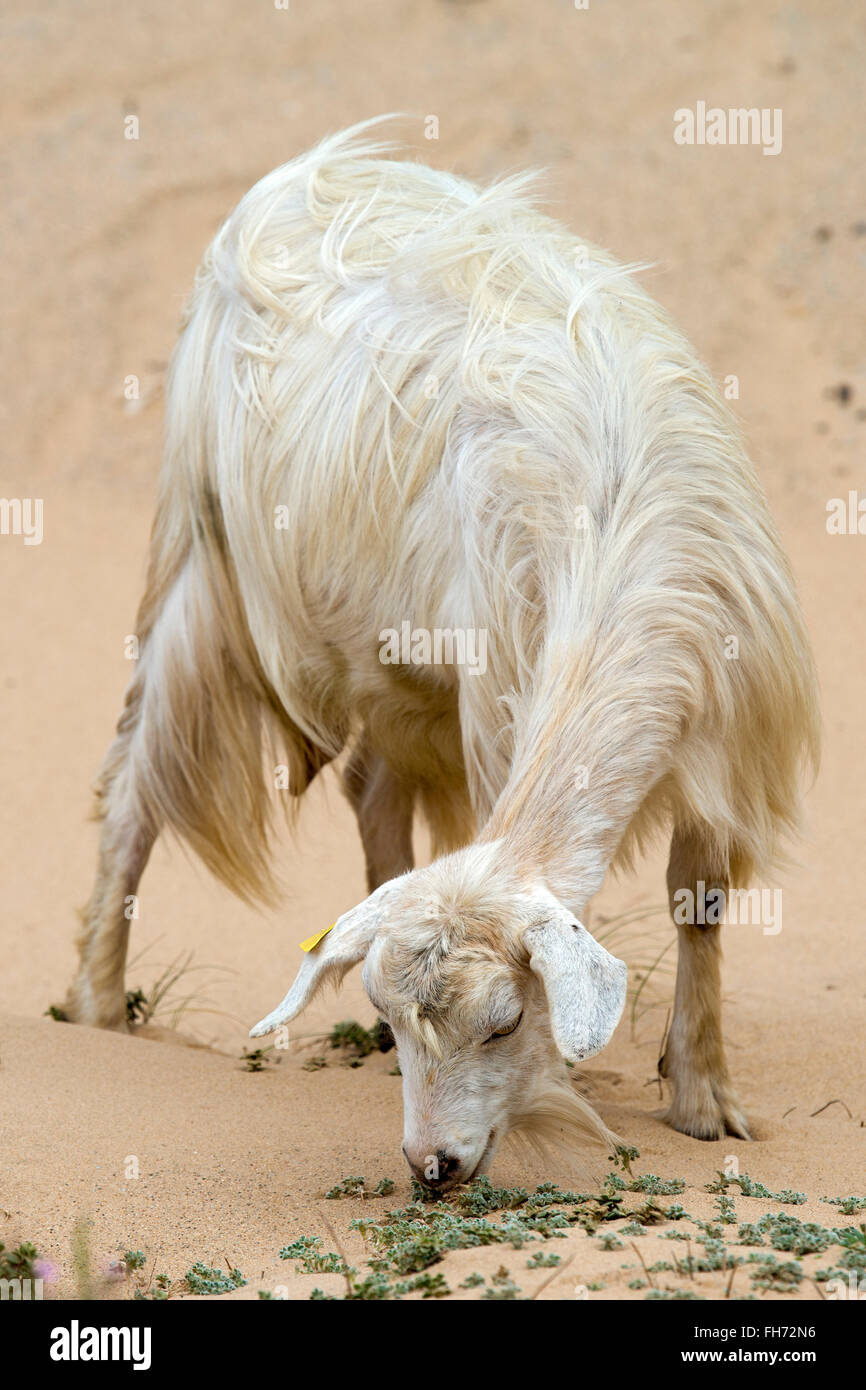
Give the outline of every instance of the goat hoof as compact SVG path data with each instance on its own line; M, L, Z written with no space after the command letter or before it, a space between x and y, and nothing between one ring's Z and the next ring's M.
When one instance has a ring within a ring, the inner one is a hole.
M738 1101L724 1083L714 1085L707 1079L701 1082L678 1088L665 1120L673 1129L703 1141L719 1140L728 1135L747 1141L752 1140L748 1124Z
M105 1030L128 1034L133 1031L126 1016L125 1006L122 1014L114 1010L110 1013L82 1006L73 1000L68 999L62 1007L57 1010L55 1017L60 1017L62 1021Z

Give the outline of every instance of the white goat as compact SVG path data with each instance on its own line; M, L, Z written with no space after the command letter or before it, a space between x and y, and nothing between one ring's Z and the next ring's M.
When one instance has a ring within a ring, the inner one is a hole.
M669 891L736 885L773 865L780 834L796 823L799 764L817 757L818 719L812 661L790 575L758 484L713 382L663 313L610 258L533 209L526 175L482 190L447 173L388 159L355 128L268 175L248 193L214 240L200 271L170 372L165 463L139 625L141 657L101 779L102 852L67 1012L84 1023L124 1028L125 907L161 829L180 834L231 889L252 900L268 897L272 774L262 762L286 764L291 803L326 763L352 744L343 780L365 846L370 894L309 951L284 1002L252 1031L256 1037L295 1017L321 986L363 959L366 992L395 1033L404 1080L405 1154L414 1171L447 1187L483 1169L509 1128L561 1139L604 1128L568 1086L562 1060L587 1058L608 1042L623 1008L627 974L578 921L606 875L660 826L672 828ZM719 923L680 923L675 1010L661 1070L673 1086L670 1124L702 1139L749 1132L727 1074L721 1034ZM381 661L384 632L403 627L487 634L486 668ZM413 871L410 826L417 805L431 827L436 861Z

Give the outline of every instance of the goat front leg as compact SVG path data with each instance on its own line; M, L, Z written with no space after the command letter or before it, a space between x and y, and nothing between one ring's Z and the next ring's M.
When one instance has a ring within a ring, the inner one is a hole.
M412 788L397 776L381 756L373 751L363 737L348 762L343 777L343 789L355 813L365 854L368 891L372 892L383 883L413 868L412 828L414 797Z
M665 1120L676 1130L706 1141L722 1138L726 1133L747 1140L751 1138L743 1112L730 1084L724 1050L721 1020L721 971L720 924L677 921L675 894L687 889L692 895L687 901L696 904L714 889L727 889L727 873L719 874L704 838L693 834L674 832L667 878L671 909L678 930L678 960L673 1017L659 1071L673 1086L673 1099Z

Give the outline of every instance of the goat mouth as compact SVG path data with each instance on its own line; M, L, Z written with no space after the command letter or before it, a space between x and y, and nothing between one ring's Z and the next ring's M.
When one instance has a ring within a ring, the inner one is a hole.
M490 1132L486 1146L478 1162L466 1181L471 1181L484 1172L491 1161L496 1147L497 1139L497 1131L494 1127Z

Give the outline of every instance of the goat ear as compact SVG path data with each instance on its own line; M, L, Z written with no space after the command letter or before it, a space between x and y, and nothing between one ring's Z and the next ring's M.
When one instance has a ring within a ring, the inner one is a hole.
M553 1037L560 1052L571 1062L581 1061L600 1052L611 1038L624 1008L627 988L627 968L625 963L609 954L571 914L564 910L525 931L523 937L530 956L530 966L541 978L547 995Z
M249 1037L261 1037L293 1019L307 1006L327 979L338 984L350 967L365 957L374 938L387 913L387 899L392 886L390 882L381 886L363 902L340 917L321 939L307 951L293 984L280 1004L250 1030Z

